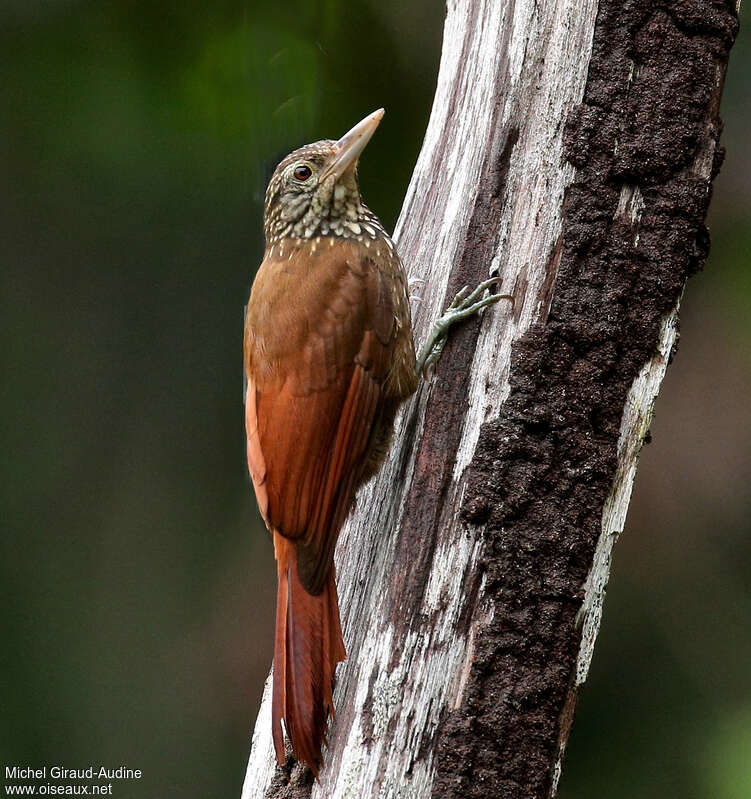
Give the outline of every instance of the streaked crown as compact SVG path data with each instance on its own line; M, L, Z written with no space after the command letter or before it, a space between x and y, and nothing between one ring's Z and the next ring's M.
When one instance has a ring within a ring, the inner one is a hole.
M373 239L386 235L378 219L362 202L357 177L357 165L359 156L374 132L384 114L382 108L361 121L338 141L324 140L299 148L282 160L275 170L267 188L264 215L264 225L267 249L286 238L307 239L319 236L335 236L345 238L367 237Z

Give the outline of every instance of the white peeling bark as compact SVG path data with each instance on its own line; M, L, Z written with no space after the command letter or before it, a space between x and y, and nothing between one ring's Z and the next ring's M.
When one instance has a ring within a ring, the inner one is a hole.
M560 234L562 199L575 171L563 158L563 121L583 95L597 7L595 0L557 0L543 4L527 0L464 0L449 3L437 89L428 129L394 236L411 278L421 278L420 302L412 307L416 341L424 340L430 325L444 307L449 273L462 255L477 196L488 162L498 161L510 130L518 131L494 233L494 253L486 267L488 275L502 275L501 293L517 293L515 313L502 306L484 315L482 334L471 366L470 406L466 417L452 485L454 525L462 529L451 545L437 548L423 602L426 612L442 603L442 624L428 636L421 630L396 643L394 627L379 613L379 597L391 564L403 497L409 492L412 468L410 454L402 452L403 430L398 422L394 448L382 471L359 495L357 510L342 531L337 552L337 575L348 659L339 669L335 701L339 718L325 756L326 765L311 795L317 799L352 799L366 796L422 798L430 795L433 775L432 757L414 763L414 755L425 737L433 734L445 705L458 706L471 662L475 628L485 620L479 613L468 637L454 634L462 603L461 578L480 553L478 531L456 520L462 495L462 474L474 452L482 422L497 414L507 394L511 344L547 314L550 294L547 263ZM267 687L258 718L242 798L263 798L275 770L269 726L270 692ZM365 746L364 712L372 713L373 739ZM366 707L369 678L377 672L372 707ZM396 472L407 457L407 477L397 490ZM420 425L429 388L418 394ZM393 663L395 646L401 657Z
M584 684L588 675L601 622L606 589L610 575L613 548L625 526L640 454L652 421L656 401L678 338L680 301L661 321L657 349L653 356L643 367L629 390L622 418L618 446L618 460L614 482L603 509L602 528L591 568L584 586L584 600L579 613L582 635L577 659L575 683L577 687ZM633 233L633 246L638 247L640 223L645 204L638 186L624 184L621 189L615 216L629 223ZM691 166L684 170L686 175L711 183L716 144L708 125ZM557 788L565 746L564 742L559 753L554 782L554 793ZM724 69L718 64L716 86L722 86ZM634 73L632 68L628 81L633 81Z
M493 606L480 583L475 606L467 613L466 578L476 572L485 544L482 527L460 520L468 466L474 461L483 424L499 418L510 391L511 348L532 329L547 320L562 248L564 200L577 172L564 156L564 123L584 95L598 7L596 0L457 0L449 3L438 83L430 122L394 237L411 279L420 278L420 302L412 307L416 341L421 342L446 303L449 282L458 266L474 268L473 279L501 275L500 293L516 295L514 309L501 304L484 313L474 357L468 355L469 390L456 452L437 454L435 494L443 497L440 512L429 517L431 568L413 596L404 596L392 579L409 571L400 557L405 514L420 507L415 481L432 473L420 459L434 385L424 385L398 419L393 448L380 474L359 493L357 509L341 532L336 561L347 661L338 668L335 698L337 722L332 728L319 783L309 789L299 785L293 795L325 799L428 799L436 779L435 744L437 728L448 709L460 708L470 680L477 640L492 620ZM676 336L677 306L663 318L656 350L631 385L623 412L614 478L602 515L602 527L587 580L579 585L589 560L578 573L571 593L585 596L579 616L581 636L571 697L587 674L599 625L613 546L623 527L639 453ZM267 681L243 789L242 799L282 796L285 789L269 788L276 772L270 729L270 686ZM631 226L636 249L645 201L637 186L623 185L614 218ZM708 127L707 141L690 170L709 185L715 136ZM557 750L553 745L546 773L552 774ZM441 482L448 463L448 488ZM566 714L573 713L573 701L566 703ZM599 533L595 522L591 547ZM552 781L554 793L560 761Z
M618 446L618 462L616 477L604 507L602 529L596 550L593 565L585 584L585 597L580 613L583 629L581 646L577 661L576 684L581 685L586 681L601 620L606 587L609 578L613 548L624 527L641 449L650 426L658 393L666 372L672 350L676 343L678 328L678 306L665 317L661 326L658 350L653 358L645 365L629 391L622 421Z

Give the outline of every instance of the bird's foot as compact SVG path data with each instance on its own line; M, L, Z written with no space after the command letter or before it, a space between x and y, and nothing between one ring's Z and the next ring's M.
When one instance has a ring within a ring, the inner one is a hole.
M513 307L514 298L510 295L492 294L483 297L484 292L500 282L499 276L482 282L471 293L469 286L465 286L457 294L449 307L444 313L434 324L427 341L422 348L416 364L417 373L427 379L429 368L438 362L447 341L450 329L454 324L475 314L483 308L496 303L503 299L511 302Z

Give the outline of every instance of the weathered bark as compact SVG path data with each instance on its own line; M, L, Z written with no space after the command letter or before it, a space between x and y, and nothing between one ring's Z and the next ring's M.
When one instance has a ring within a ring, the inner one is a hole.
M648 430L653 404L676 341L678 306L686 278L703 265L709 245L704 222L713 178L719 166L719 104L728 55L737 27L737 7L723 0L622 1L618 0L462 0L449 6L438 85L432 116L395 236L411 276L426 280L413 310L418 341L458 287L500 273L503 292L516 294L516 307L498 306L453 334L432 382L424 386L400 418L393 450L384 470L360 495L356 512L342 533L336 557L348 659L340 669L335 701L338 713L319 786L299 768L274 771L267 695L259 715L243 797L411 797L545 797L554 794L579 688L586 678L599 623L613 544L623 527L639 452Z

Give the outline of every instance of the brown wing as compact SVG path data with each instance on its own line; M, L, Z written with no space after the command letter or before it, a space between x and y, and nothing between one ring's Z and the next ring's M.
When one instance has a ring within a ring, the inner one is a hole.
M382 401L382 389L388 375L395 334L392 275L377 268L364 246L346 243L334 248L323 245L312 252L308 244L292 252L291 258L265 259L252 290L246 322L246 368L248 379L246 410L249 466L261 511L269 527L286 537L298 539L298 566L302 583L313 594L321 592L330 568L338 532L349 510L365 456L368 440Z

